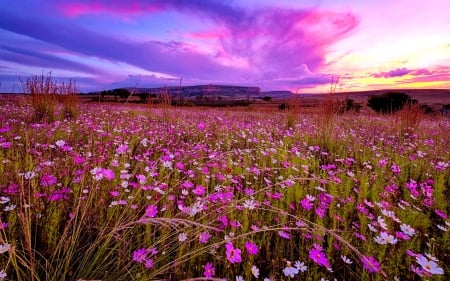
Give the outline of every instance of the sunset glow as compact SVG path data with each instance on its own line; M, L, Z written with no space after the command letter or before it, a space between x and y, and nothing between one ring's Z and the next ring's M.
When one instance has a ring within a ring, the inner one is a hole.
M259 86L263 90L288 90L301 93L312 93L328 91L332 79L339 77L339 90L350 91L395 88L450 88L450 19L448 15L450 4L447 0L416 1L402 0L395 1L321 0L247 1L243 0L227 1L212 0L208 1L146 0L112 1L101 0L65 1L22 0L4 2L0 8L0 92L20 91L19 78L51 71L53 76L61 79L74 78L83 92L130 86L149 87L172 85L219 84Z

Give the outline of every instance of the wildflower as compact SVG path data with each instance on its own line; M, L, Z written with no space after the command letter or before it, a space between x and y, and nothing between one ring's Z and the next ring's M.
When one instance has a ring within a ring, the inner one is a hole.
M178 237L179 242L183 242L187 240L187 234L183 232L179 234Z
M128 145L124 144L122 144L118 146L115 151L117 155L128 153L126 152L130 152L129 151Z
M252 210L256 208L256 202L252 199L248 199L244 201L243 207L247 209Z
M158 211L158 210L157 206L153 205L149 205L149 207L148 205L145 211L145 215L148 217L153 218L157 215Z
M319 245L318 244L314 244L312 249L310 249L309 254L310 259L312 260L319 265L329 268L331 267L324 252L323 253L323 248Z
M437 263L436 262L432 260L428 260L427 257L426 257L421 254L419 254L416 258L416 262L427 272L431 274L436 274L440 275L444 274L444 272L442 268L438 267Z
M2 196L0 198L0 204L5 204L10 201L10 198Z
M341 255L341 259L345 262L344 263L348 264L352 264L354 262L351 260L346 256L345 255Z
M142 249L138 249L133 252L133 260L140 263L144 263L147 257L147 250L144 248L140 248Z
M248 254L251 255L256 255L258 253L259 249L257 245L251 241L246 241L245 243L245 247Z
M243 277L239 275L240 276L236 276L235 280L238 281L244 281L244 278Z
M145 268L150 269L148 268L153 268L154 264L154 263L153 259L151 259L149 258L145 260L144 263Z
M209 262L204 265L204 271L203 275L207 278L212 278L215 274L215 269L211 262Z
M232 263L239 263L242 261L241 254L241 250L238 248L234 248L234 245L231 243L233 242L229 242L225 244L226 252L226 256L228 261Z
M389 234L386 232L381 232L380 235L374 238L375 242L381 245L390 244L396 244L398 241L393 235Z
M280 230L282 231L278 231L279 236L286 239L290 239L290 234L288 232L284 231Z
M291 262L287 261L287 265L283 270L284 275L292 278L297 274L299 273L299 269L291 266Z
M25 173L24 176L25 179L28 180L36 176L36 175L33 171L29 171Z
M445 220L446 219L448 218L447 214L444 212L438 209L435 209L435 213L440 217Z
M311 210L313 207L312 201L308 200L309 199L305 197L305 198L300 201L301 205L304 210Z
M201 232L199 235L199 242L203 244L206 244L212 236L209 232L205 231L207 232Z
M67 143L63 140L58 140L55 142L56 146L61 147L65 146L66 144Z
M380 263L372 256L368 257L364 256L362 256L361 261L363 264L363 268L369 271L374 273L380 271Z
M384 218L383 218L380 216L378 216L377 220L379 225L382 229L387 230L387 224L385 222Z
M294 265L300 272L304 272L306 271L308 267L303 263L305 262L297 261L296 261Z
M401 231L406 235L412 237L415 233L415 229L410 226L406 224L402 224L400 227Z
M40 181L41 186L45 187L49 187L55 185L57 182L57 178L55 176L51 175L43 175Z
M201 122L202 123L198 123L197 125L197 129L200 131L203 131L205 128L205 124Z
M9 251L10 249L10 245L6 243L7 244L1 244L0 247L0 254L2 254Z
M251 268L251 271L252 273L255 278L259 278L259 271L258 266L257 268L254 264Z
M3 270L1 270L0 273L0 280L6 279L4 280L6 280L7 275L5 271Z

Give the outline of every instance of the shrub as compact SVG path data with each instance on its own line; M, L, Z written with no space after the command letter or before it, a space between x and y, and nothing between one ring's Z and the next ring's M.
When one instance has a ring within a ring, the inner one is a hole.
M65 118L69 118L67 119L76 118L78 115L78 99L76 87L75 82L71 80L70 80L66 83L62 82L58 87L58 91L59 99L63 107L62 111L64 119Z
M384 94L371 96L369 97L367 105L378 113L391 113L396 112L400 110L407 104L413 104L417 103L417 100L413 100L410 96L404 93L398 92L389 92Z
M58 86L54 82L51 76L51 72L46 76L42 75L38 76L33 76L29 78L25 81L21 81L24 92L29 94L31 103L33 109L32 118L33 121L42 122L40 121L49 122L53 122L55 118L55 114L57 102Z

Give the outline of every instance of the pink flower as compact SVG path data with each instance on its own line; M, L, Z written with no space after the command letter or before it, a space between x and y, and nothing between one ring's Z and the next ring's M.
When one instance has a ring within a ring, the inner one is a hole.
M116 149L116 153L119 154L123 154L128 152L128 150L129 150L127 145L126 144L123 144L119 145Z
M361 261L363 264L363 268L369 271L374 273L380 271L380 263L372 256L371 256L367 258L366 256L362 256Z
M258 253L259 249L257 245L251 241L246 241L245 243L245 247L248 254L251 255L256 255Z
M138 249L133 252L133 260L140 263L144 263L147 257L147 250L144 248L140 248L142 249Z
M225 244L226 251L226 255L227 259L230 263L239 263L242 261L241 254L241 250L238 248L234 248L232 242L229 242Z
M57 181L57 178L55 176L51 175L43 175L41 179L40 184L44 187L49 187L55 185Z
M319 245L318 244L314 244L312 249L309 252L309 256L311 260L312 260L319 265L323 266L327 268L331 268L331 267L324 252L323 253L323 248Z
M145 211L145 215L148 217L153 218L158 214L158 210L157 206L153 205L149 205L149 207L148 205Z
M204 265L204 276L207 278L212 278L215 274L215 269L211 262L209 262Z
M114 171L113 171L110 169L102 169L103 178L107 179L108 180L113 180L115 177Z
M199 242L203 244L206 244L212 236L209 232L201 232L199 235Z
M313 203L305 197L305 198L300 201L301 205L304 210L311 210L313 206Z

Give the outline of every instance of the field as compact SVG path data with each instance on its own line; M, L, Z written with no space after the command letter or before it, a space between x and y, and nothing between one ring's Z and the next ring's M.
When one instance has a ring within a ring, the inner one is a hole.
M339 115L319 110L313 114L296 111L269 111L196 108L153 107L144 105L78 104L76 117L64 118L61 109L55 111L53 122L38 122L33 119L33 109L28 101L0 97L0 279L13 280L350 280L448 280L450 269L450 118L443 116L421 116L405 111L394 115L356 114Z

